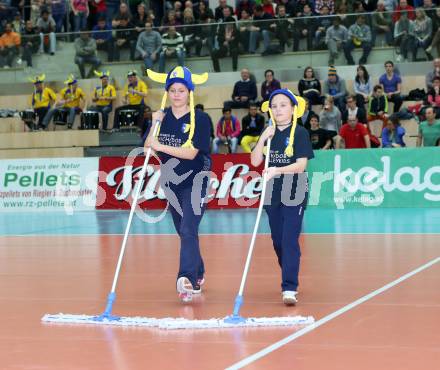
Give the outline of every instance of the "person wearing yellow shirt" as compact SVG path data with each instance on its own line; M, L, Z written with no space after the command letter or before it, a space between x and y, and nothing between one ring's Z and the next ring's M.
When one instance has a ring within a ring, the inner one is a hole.
M127 77L128 81L124 88L123 92L125 105L118 107L115 111L113 128L117 131L120 127L120 112L123 110L134 110L138 111L138 115L135 123L138 127L143 119L144 103L144 99L147 95L147 86L142 80L138 79L136 71L132 70L127 73Z
M60 100L56 103L55 107L48 112L45 117L43 121L43 126L47 127L55 113L64 110L68 110L67 124L69 129L71 129L74 123L75 115L81 113L85 100L85 95L82 89L78 86L78 82L74 76L70 75L68 79L65 83L68 86L60 91Z
M113 102L116 98L116 92L115 87L109 84L109 80L110 72L94 72L100 78L101 82L101 86L96 87L93 91L92 100L94 105L88 108L89 111L96 111L102 114L102 129L107 131L108 121L108 117L113 108Z
M34 84L34 91L31 97L31 103L35 113L38 117L38 128L41 130L47 128L44 124L44 119L51 107L55 102L57 98L55 92L51 89L44 86L45 74L38 76L31 80Z

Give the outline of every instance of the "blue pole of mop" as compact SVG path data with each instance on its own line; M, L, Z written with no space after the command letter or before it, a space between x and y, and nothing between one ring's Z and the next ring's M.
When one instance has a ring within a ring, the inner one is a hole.
M114 292L110 292L107 298L107 303L103 316L108 317L112 316L111 315L113 304L116 298L116 293Z
M224 322L230 324L237 324L242 323L246 321L246 319L240 316L240 311L241 307L243 304L243 296L239 294L238 294L235 299L233 311L232 315L225 318Z

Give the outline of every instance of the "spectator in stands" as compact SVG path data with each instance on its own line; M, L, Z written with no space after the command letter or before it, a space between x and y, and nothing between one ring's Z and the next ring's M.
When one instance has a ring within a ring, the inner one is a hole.
M261 39L263 39L264 51L268 50L270 43L270 34L269 27L271 22L270 21L273 17L273 16L263 11L263 7L261 5L257 5L254 10L253 21L253 25L252 29L250 33L250 42L249 51L252 55L256 52L257 46L257 42Z
M302 126L308 130L311 126L310 125L310 121L313 116L317 116L317 114L312 110L312 106L309 103L308 99L306 98L304 98L305 102L305 109L304 113L301 117L297 119L297 124L301 125Z
M195 54L199 56L201 51L202 45L200 34L200 28L196 24L192 9L186 8L183 13L183 23L184 27L181 28L181 32L184 39L184 43L186 54L189 58L191 55L191 51L193 47L195 50Z
M82 29L85 29L87 26L87 19L89 15L89 10L88 1L86 0L70 0L71 8L73 13L74 21L74 32L78 32Z
M219 59L224 57L230 54L232 58L233 71L237 71L238 62L239 40L239 35L238 30L235 23L235 19L231 16L225 17L225 19L223 23L218 26L217 33L215 36L216 45L218 45L211 50L211 56L213 63L213 67L215 72L220 72ZM224 9L225 14L229 14L230 11L228 7Z
M393 46L393 23L392 18L390 13L386 11L385 7L385 3L383 0L379 0L377 4L377 9L374 13L372 17L372 44L374 46L376 38L378 34L384 34L385 39L388 46Z
M433 62L433 70L432 70L426 74L425 78L425 82L427 90L429 90L429 88L433 86L433 82L434 78L439 77L440 77L440 58L436 58Z
M113 128L115 130L119 130L120 126L120 112L123 110L134 110L138 112L137 122L133 123L138 127L141 123L142 118L144 109L144 98L147 97L147 86L142 80L138 79L136 71L132 70L127 73L127 82L123 89L124 104L115 109Z
M18 13L15 13L13 21L11 22L13 31L18 33L21 34L23 29L24 29L24 23L21 16L21 13L17 12Z
M219 0L219 4L215 9L215 18L216 22L223 21L225 21L226 18L231 17L234 13L233 7L232 7L227 4L227 0ZM224 10L226 8L230 9L229 10L225 15Z
M297 17L294 21L293 51L299 51L299 44L301 39L306 38L307 50L312 50L313 46L312 44L314 35L315 23L314 16L310 5L304 0L300 0L297 5L296 10Z
M412 40L412 26L410 21L407 17L407 13L403 11L398 22L395 23L394 32L394 38L396 47L399 47L398 55L396 59L397 62L406 61L411 44Z
M355 63L351 54L352 50L357 47L361 47L363 50L362 56L359 60L359 64L366 64L367 60L372 48L371 39L372 41L371 31L370 27L365 23L366 21L365 16L361 15L357 17L356 23L351 26L348 31L348 38L345 44L344 49L345 56L349 65L354 65Z
M384 93L382 85L375 85L373 91L373 93L369 100L368 111L368 122L375 120L382 120L384 127L388 119L388 101L387 97Z
M427 56L429 60L433 59L431 54L425 50L431 45L432 37L432 22L431 18L427 17L423 9L418 8L415 13L417 18L412 22L412 36L411 49L413 57L413 61L417 61L417 52L420 47L425 51Z
M25 27L22 33L22 59L26 62L28 67L33 67L32 59L32 55L38 51L40 44L40 40L37 28L33 27L33 24L31 20L26 21Z
M48 112L50 108L55 102L57 98L53 90L48 87L44 87L45 74L38 76L31 81L34 83L34 91L31 98L32 106L33 109L38 118L38 129L42 130L46 128L44 125L44 118Z
M344 141L346 149L350 149L371 148L371 144L369 134L367 128L361 123L357 121L356 117L349 117L348 122L341 127L339 134L340 138ZM336 140L336 149L340 149L341 145L340 140Z
M262 0L262 5L264 13L271 15L273 18L275 15L275 8L273 3L272 0Z
M402 82L401 78L398 74L394 72L394 65L392 61L385 62L385 67L386 73L380 77L379 82L382 86L385 93L387 97L388 102L393 102L394 104L393 112L396 113L399 111L401 106L403 102L403 99L401 95L401 86Z
M330 138L336 141L338 140L337 136L342 124L341 117L341 113L339 109L335 106L333 97L330 96L326 98L324 104L323 109L320 113L319 118L320 116L320 126L328 132Z
M196 19L200 22L202 17L205 17L211 20L215 20L215 17L213 12L204 1L200 1L198 5L197 11L195 13Z
M332 146L332 139L327 131L321 128L320 129L319 118L317 115L313 115L310 120L310 126L311 126L308 130L313 150L317 150L321 149L326 150L330 149Z
M136 41L135 36L133 32L134 27L129 18L124 16L124 17L116 19L119 23L115 28L114 54L114 60L119 62L120 58L120 50L128 47L130 54L130 60L135 61Z
M264 74L265 76L265 81L262 82L261 87L261 94L262 100L263 102L268 100L272 92L278 89L281 89L281 85L279 81L278 80L274 78L274 71L271 69L267 69Z
M252 80L248 69L245 68L241 70L241 80L236 82L232 94L232 101L227 101L223 105L231 108L249 108L249 104L256 101L258 93L257 92L257 88L255 80Z
M93 74L94 70L97 70L101 63L97 56L97 46L96 41L92 38L90 38L89 31L83 30L80 35L80 37L75 40L75 64L77 64L82 78L90 78ZM92 64L88 74L86 74L85 67L86 64Z
M204 105L202 104L196 104L194 109L198 109L206 113L208 118L210 129L210 149L212 146L212 142L215 137L214 128L213 122L211 116L207 113L205 112Z
M214 22L214 19L209 17L206 13L200 16L199 23L199 36L201 40L202 48L199 56L204 56L211 55L213 48L214 43L215 35L214 27L217 27L210 24ZM207 54L203 53L203 46L205 46L207 50ZM238 52L238 44L237 46L237 54Z
M92 37L96 42L97 46L97 50L102 50L106 51L107 55L108 62L112 62L114 58L114 44L112 34L112 29L110 24L107 24L105 17L100 17L98 21L97 25L93 27Z
M249 53L250 51L250 35L253 29L254 28L252 19L250 15L246 9L242 10L240 19L237 23L237 26L239 31L240 43L245 53Z
M144 30L145 23L147 23L148 14L147 13L146 5L144 3L140 3L137 5L137 9L136 13L133 18L132 22L135 28L135 34L137 40L139 36Z
M146 69L151 69L158 58L159 54L162 49L162 39L158 31L152 30L152 23L148 21L145 25L145 31L140 34L137 40L136 49L142 57Z
M431 51L432 53L432 48L434 48L435 47L437 52L437 56L440 56L440 28L436 28L438 29L434 32L434 36L431 43L425 51L428 54L432 56ZM440 12L440 8L436 10ZM439 24L440 22L440 16L439 18Z
M257 142L265 124L265 120L264 116L258 113L258 109L257 104L251 103L249 106L249 111L247 115L242 119L242 130L239 137L239 142L245 154L246 153L251 153L251 143L255 144Z
M66 20L67 8L66 4L67 5L65 0L51 0L50 5L51 3L51 14L56 24L55 28L55 32L58 33L62 32L63 28L67 33Z
M85 102L85 95L82 89L78 85L77 81L72 74L65 83L68 86L60 91L60 100L55 104L53 108L48 111L43 120L43 126L47 128L55 113L61 110L68 110L69 114L68 113L67 121L68 129L71 129L73 126L75 115L80 113L82 109Z
M103 17L104 18L110 22L111 18L107 18L107 0L89 0L89 7L90 13L88 19L88 28L91 29L98 23L99 18Z
M342 122L345 123L348 121L348 117L352 116L356 117L358 122L366 124L367 122L367 115L364 106L358 107L356 104L356 100L355 96L351 95L348 95L346 99L346 108L342 114Z
M393 23L396 23L401 17L402 13L407 13L407 16L409 20L413 20L415 19L415 15L414 8L408 4L407 0L400 0L398 5L395 8L395 10L393 14Z
M105 0L106 2L106 16L108 21L112 20L118 12L120 8L121 3L120 0ZM102 1L104 0L100 0Z
M333 25L327 29L325 38L325 42L329 51L329 56L328 65L334 65L335 61L339 55L339 51L343 50L345 43L347 42L348 32L347 28L341 24L341 18L337 16L333 18Z
M330 65L328 75L328 79L324 83L324 90L323 92L326 97L332 96L334 100L334 104L342 111L345 106L345 99L347 92L345 80L338 76L335 67L331 66ZM322 119L321 122L322 125Z
M322 104L321 87L320 81L316 78L315 73L312 67L309 66L304 69L303 78L299 81L298 86L298 91L301 96L307 98L307 99L311 105L315 105Z
M329 8L325 5L321 10L321 15L315 18L314 46L315 50L320 50L325 48L324 44L325 40L326 33L328 28L332 26L333 18L329 16Z
M21 38L19 34L13 31L11 23L7 23L5 27L5 32L0 38L0 68L8 68L12 67L14 60L19 54L19 50L21 43Z
M177 58L179 67L184 65L185 55L184 43L183 38L181 34L176 31L176 27L172 26L168 28L168 32L162 35L162 49L159 56L159 71L163 73L165 70L165 64L166 60L173 57Z
M427 96L428 94L427 101L428 105L434 107L436 113L436 117L440 115L440 77L434 77L432 84L432 86L428 88L428 91Z
M253 14L255 5L255 1L251 0L239 0L237 5L236 8L235 13L237 17L238 21L239 20L241 19L243 10L248 14Z
M427 147L436 145L436 142L440 136L440 121L435 118L435 112L433 107L428 107L425 112L426 120L421 122L419 126L419 131L416 145L418 147L423 146Z
M398 0L383 0L384 2L386 11L390 12L395 10L397 6L398 2Z
M387 122L386 127L383 128L382 133L382 148L392 148L405 147L406 145L403 139L406 132L404 128L399 123L398 119L389 119Z
M369 97L372 93L372 89L370 77L367 70L362 64L357 67L357 71L353 86L355 94L356 102L357 106L364 108L365 104L369 102Z
M112 25L113 29L114 29L119 26L120 22L120 19L124 18L128 18L130 22L132 18L132 15L128 6L125 2L121 2L120 4L119 2L119 9L115 15L114 16L112 21Z
M378 0L361 0L361 4L364 11L370 13L375 11L377 7L378 3Z
M236 117L232 115L231 109L225 106L222 111L224 116L218 121L216 131L216 136L213 141L213 153L218 155L219 149L219 145L222 144L227 145L230 153L236 153L238 141L238 138L240 134L240 122Z
M41 15L37 22L37 27L40 33L40 45L39 52L42 53L44 52L46 43L46 38L48 38L49 48L50 55L54 55L56 50L56 38L55 34L56 24L53 18L49 14L49 12L46 8L41 11Z
M428 17L432 19L435 17L436 9L436 5L438 5L438 1L436 0L436 4L433 3L433 0L423 0L423 4L422 7Z
M269 25L270 37L276 37L279 41L279 50L282 54L285 50L286 43L288 46L292 46L292 41L291 41L293 33L293 27L294 23L293 19L289 18L286 12L286 7L283 5L279 5L277 8L277 15L274 22Z
M95 87L92 94L92 102L95 104L87 109L91 111L96 111L102 114L102 129L107 131L108 123L108 118L113 108L113 103L116 98L116 91L114 87L109 82L109 72L94 72L100 78L101 82L101 87Z
M182 24L183 19L183 15L182 2L180 1L175 1L174 4L173 12L175 19L176 23L180 24L179 25ZM169 26L174 25L172 26L176 26L178 25L173 22L172 21L169 25ZM167 32L167 30L163 31L166 32Z
M315 0L315 13L322 16L322 15L333 14L334 14L335 10L335 1L333 0ZM328 11L326 14L324 8L327 7Z

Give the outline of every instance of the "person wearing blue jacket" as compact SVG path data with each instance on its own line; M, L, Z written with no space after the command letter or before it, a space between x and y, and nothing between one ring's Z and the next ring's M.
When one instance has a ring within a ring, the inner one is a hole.
M388 120L386 125L383 129L382 134L382 148L388 148L405 147L406 145L403 139L405 133L405 129L401 126L397 119Z

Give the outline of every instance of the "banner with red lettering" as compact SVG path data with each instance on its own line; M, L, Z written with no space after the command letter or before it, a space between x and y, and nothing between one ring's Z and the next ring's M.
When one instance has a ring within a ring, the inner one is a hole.
M160 169L157 159L152 158L147 167L146 181L139 182L138 176L142 168L145 157L101 157L99 165L99 185L97 199L97 209L130 209L132 197L137 186L141 186L141 190L139 203L142 208L159 209L166 207L165 195L159 185ZM257 169L251 166L249 154L220 155L212 155L212 166L209 189L208 208L230 208L257 207L262 184L261 172L262 167Z

